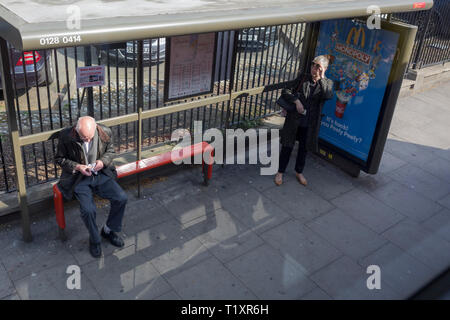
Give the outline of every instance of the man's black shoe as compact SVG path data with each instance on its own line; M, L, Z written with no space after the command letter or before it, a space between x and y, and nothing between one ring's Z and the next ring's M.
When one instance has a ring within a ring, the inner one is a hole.
M89 250L91 254L94 258L96 258L100 257L102 253L101 244L99 243L94 243L90 242L89 245Z
M111 231L107 234L104 230L103 227L101 231L101 236L105 238L106 239L108 239L111 244L117 247L122 247L124 246L124 242L115 232Z

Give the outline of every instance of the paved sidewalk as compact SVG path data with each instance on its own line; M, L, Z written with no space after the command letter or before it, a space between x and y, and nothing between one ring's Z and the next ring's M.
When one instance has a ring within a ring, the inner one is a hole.
M103 241L104 256L100 259L93 259L88 252L87 232L80 219L76 202L69 203L66 208L68 242L62 243L57 239L57 228L52 209L32 221L33 243L22 242L20 221L0 226L0 298L5 299L405 299L450 266L450 83L427 92L399 100L379 172L375 175L361 174L359 178L352 178L337 168L313 155L308 155L305 173L310 185L303 187L295 179L292 158L282 187L274 186L273 176L260 176L259 165L215 165L210 187L201 186L201 172L199 167L177 169L169 175L144 180L143 198L136 199L136 189L131 185L126 186L129 199L124 221L125 248L120 251ZM69 275L65 271L70 264L81 267L81 290L68 290L66 284ZM381 272L381 290L369 290L366 285L369 275L366 271L369 265L379 265ZM107 202L98 201L99 209L97 219L99 226L105 222L108 209Z

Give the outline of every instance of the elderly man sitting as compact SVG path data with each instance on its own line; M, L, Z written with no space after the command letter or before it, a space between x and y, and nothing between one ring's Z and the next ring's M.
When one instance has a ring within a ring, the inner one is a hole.
M115 152L113 143L111 130L105 126L96 123L94 118L86 116L79 118L76 126L63 129L60 133L55 161L63 169L58 186L65 199L70 200L75 196L79 202L81 217L89 232L89 251L93 257L100 257L102 252L100 235L109 240L114 246L121 247L125 244L116 233L121 231L127 196L116 181L117 174L111 158ZM96 208L93 197L93 193L109 200L111 204L108 218L99 235L96 221Z

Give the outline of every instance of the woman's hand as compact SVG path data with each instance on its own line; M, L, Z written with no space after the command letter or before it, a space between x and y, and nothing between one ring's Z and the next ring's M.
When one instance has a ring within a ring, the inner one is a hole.
M325 73L326 69L321 68L320 75L320 79L324 79L325 77Z
M296 101L295 99L296 108L298 113L303 114L305 109L301 102L299 102L301 101L297 99Z

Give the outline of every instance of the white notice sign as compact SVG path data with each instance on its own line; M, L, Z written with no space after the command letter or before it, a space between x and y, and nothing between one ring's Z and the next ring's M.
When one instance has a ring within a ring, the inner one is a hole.
M77 88L81 88L97 86L103 86L105 77L105 66L100 66L77 67Z
M215 50L215 33L209 33L205 34L198 34L174 37L170 38L170 55L169 78L169 85L166 99L170 100L193 95L210 92L212 91L212 86L213 66Z

